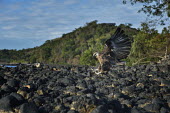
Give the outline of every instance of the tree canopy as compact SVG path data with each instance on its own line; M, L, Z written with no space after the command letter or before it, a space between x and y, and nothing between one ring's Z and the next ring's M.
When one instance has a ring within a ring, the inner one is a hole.
M164 25L166 21L169 21L170 15L170 0L123 0L124 5L125 4L128 2L129 2L133 5L137 4L138 3L142 4L143 7L137 12L143 12L149 16L151 17L149 23L156 23L162 25ZM155 18L152 17L159 17L155 19Z

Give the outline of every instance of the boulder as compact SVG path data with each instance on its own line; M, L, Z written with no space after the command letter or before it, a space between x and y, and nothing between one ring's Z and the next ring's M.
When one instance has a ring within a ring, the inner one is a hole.
M39 113L36 105L32 103L25 103L21 105L20 108L20 113Z
M0 109L3 110L9 111L12 110L13 107L18 106L19 101L13 96L11 95L4 97L0 99Z

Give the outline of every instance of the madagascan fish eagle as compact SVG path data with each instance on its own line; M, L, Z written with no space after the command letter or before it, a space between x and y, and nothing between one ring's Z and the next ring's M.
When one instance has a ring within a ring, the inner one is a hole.
M114 34L107 40L106 39L104 50L100 53L96 52L92 55L95 56L97 58L100 64L100 65L96 71L97 74L104 73L108 72L113 64L120 62L120 60L125 58L129 55L131 46L131 42L128 36L124 34L124 31L119 27L118 27Z

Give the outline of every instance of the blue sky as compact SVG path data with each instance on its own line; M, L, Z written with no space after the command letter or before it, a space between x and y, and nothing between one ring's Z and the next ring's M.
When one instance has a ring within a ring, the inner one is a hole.
M57 38L62 36L62 34L70 32L81 26L83 26L88 22L90 22L94 20L98 20L98 23L115 23L118 25L122 23L132 23L133 27L138 28L143 20L144 22L147 15L137 13L137 11L140 7L140 5L131 6L130 4L124 5L122 4L122 0L0 0L0 12L1 10L0 17L0 49L16 49L31 48L36 46L40 46L42 44L47 40Z

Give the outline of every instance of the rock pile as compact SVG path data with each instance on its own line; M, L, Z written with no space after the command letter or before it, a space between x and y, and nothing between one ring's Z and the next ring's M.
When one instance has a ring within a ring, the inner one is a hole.
M83 66L49 66L45 65L40 67L36 67L33 65L20 65L14 68L4 67L6 68L0 67L0 113L170 113L170 64L151 64L149 65L142 65L133 67L121 66L114 66L108 74L104 75L96 75L91 71L91 67Z

